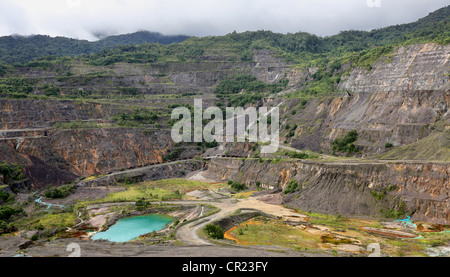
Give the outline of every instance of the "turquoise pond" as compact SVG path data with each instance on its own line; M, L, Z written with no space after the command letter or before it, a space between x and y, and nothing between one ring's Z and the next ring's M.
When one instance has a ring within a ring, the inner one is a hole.
M155 214L125 218L120 219L106 231L97 233L92 236L91 239L96 240L102 239L107 240L113 242L125 242L136 239L141 235L164 229L166 225L172 222L174 220L172 218L167 216Z

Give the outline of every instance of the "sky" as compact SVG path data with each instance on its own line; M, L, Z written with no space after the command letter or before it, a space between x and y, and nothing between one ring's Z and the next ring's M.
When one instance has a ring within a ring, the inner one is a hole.
M399 24L413 22L444 6L449 5L449 0L0 0L0 36L16 34L23 35L40 34L54 36L62 36L80 39L97 40L96 34L111 35L131 33L143 30L161 33L167 35L179 35L199 36L224 35L235 31L239 32L265 30L281 33L307 32L321 36L333 35L345 30L369 30Z

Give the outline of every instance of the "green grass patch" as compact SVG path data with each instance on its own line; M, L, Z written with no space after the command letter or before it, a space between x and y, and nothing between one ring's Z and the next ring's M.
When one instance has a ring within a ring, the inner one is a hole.
M153 111L149 109L145 108L139 108L131 112L125 112L120 115L114 117L113 119L116 123L118 126L125 127L140 127L151 124L154 124L158 118L158 115Z
M436 132L418 141L408 145L397 147L386 153L378 156L377 158L381 159L394 160L425 160L446 161L450 161L450 134L449 130L444 132Z
M306 248L310 249L317 248L320 242L320 238L303 231L298 228L285 224L279 221L265 218L255 218L255 219L244 222L234 229L229 232L236 238L238 243L245 245L268 245L266 246L274 245L289 248L294 250L300 248Z
M68 196L75 191L76 187L76 185L65 185L63 186L51 188L44 192L43 195L46 197L51 199L64 198Z
M319 158L319 155L303 152L288 151L284 151L284 155L291 157L289 158L298 159L314 159Z
M238 193L234 195L234 198L239 199L245 199L250 197L257 191L247 191L249 192L244 192Z
M183 198L184 194L191 191L201 189L209 189L207 188L217 189L226 186L226 184L212 184L182 179L170 179L166 180L147 182L137 185L128 186L125 191L108 194L101 202L118 202L137 201L143 199L148 199L153 201L157 201L178 200Z
M61 228L72 227L77 224L78 220L76 215L72 212L55 213L51 212L39 212L27 217L21 218L15 222L16 226L21 230L23 229L28 230L42 230L56 228Z
M96 123L98 122L86 121L73 121L71 122L58 122L53 125L53 128L56 129L91 129L102 128L102 124Z

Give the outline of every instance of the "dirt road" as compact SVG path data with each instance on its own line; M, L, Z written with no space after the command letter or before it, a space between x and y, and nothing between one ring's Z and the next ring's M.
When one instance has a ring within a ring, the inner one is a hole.
M219 202L187 201L167 202L165 203L184 204L203 204L215 206L220 209L220 211L207 217L180 227L177 232L177 237L187 245L210 245L211 243L203 239L198 236L198 231L206 225L210 223L218 220L230 214L239 209L255 209L267 214L269 214L280 218L293 220L304 221L307 217L282 206L269 204L260 201L255 197L249 197L251 198L238 200L230 198L228 199L223 199Z

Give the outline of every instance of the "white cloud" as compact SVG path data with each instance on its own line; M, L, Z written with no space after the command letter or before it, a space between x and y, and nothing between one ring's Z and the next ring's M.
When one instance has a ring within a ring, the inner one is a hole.
M220 35L236 31L270 30L281 33L304 31L323 36L335 34L342 30L356 29L365 30L414 21L447 4L449 0L380 0L381 8L370 8L366 0L163 0L29 0L2 0L0 4L0 35L20 34L24 35L37 34L59 35L94 40L93 32L101 32L111 34L128 33L140 30L156 31L165 34L183 34L199 36L212 35Z

